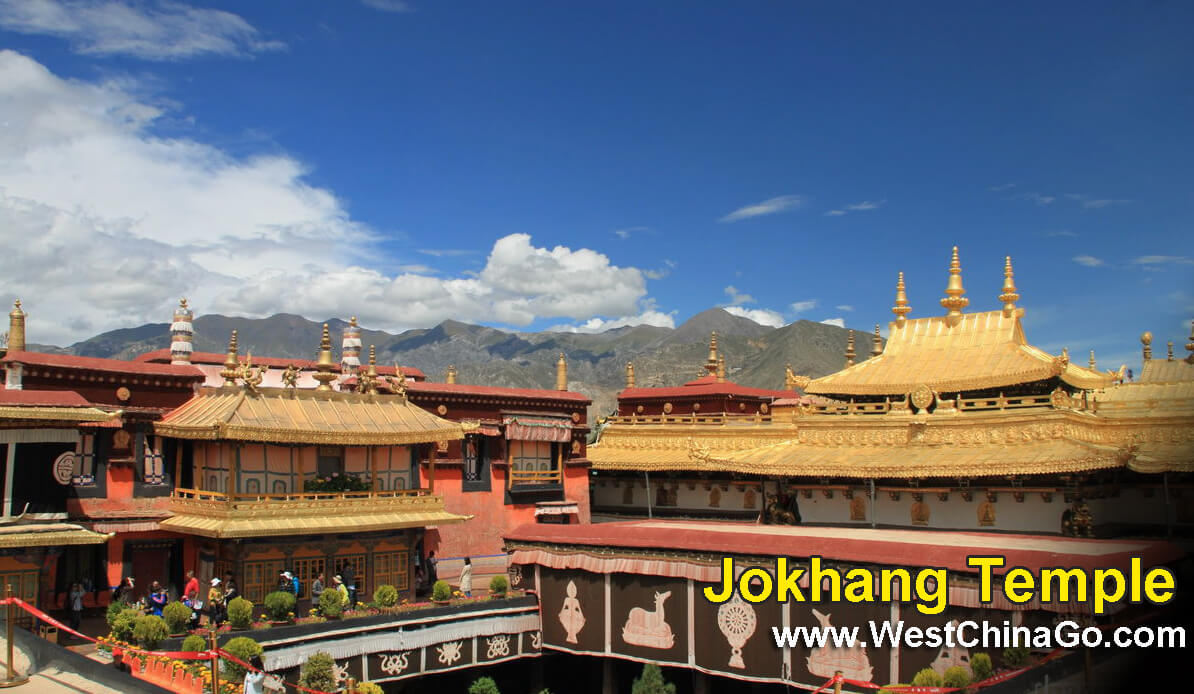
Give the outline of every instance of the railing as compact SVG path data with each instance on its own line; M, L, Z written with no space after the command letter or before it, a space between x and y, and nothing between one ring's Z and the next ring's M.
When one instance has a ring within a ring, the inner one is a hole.
M300 492L276 494L242 494L180 488L175 489L171 498L170 508L174 513L219 518L237 518L247 513L254 516L301 517L333 517L339 512L354 513L426 512L443 511L443 498L425 489L346 492Z
M304 501L339 501L385 499L394 498L409 498L429 495L431 491L424 489L378 490L335 492L301 492L262 494L229 493L183 488L175 488L173 498L186 500L234 503L283 502Z
M669 415L619 415L608 418L609 423L630 424L652 424L707 425L748 424L770 422L772 418L770 414L719 414Z
M551 470L543 471L512 469L510 472L510 482L512 486L523 484L557 484L561 482L561 471L557 470Z

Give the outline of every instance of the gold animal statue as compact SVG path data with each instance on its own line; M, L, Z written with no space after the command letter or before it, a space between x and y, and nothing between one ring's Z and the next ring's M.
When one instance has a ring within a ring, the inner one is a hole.
M406 396L407 386L406 379L399 364L395 363L395 377L386 376L385 380L394 394Z
M268 370L268 366L253 368L251 353L247 355L247 360L239 364L235 370L235 378L241 381L246 390L252 392L256 392L258 387L263 381L265 372Z
M280 376L284 387L289 388L296 388L299 371L293 364L287 366L282 375Z
M766 500L764 509L763 520L764 524L796 525L798 520L794 512L782 506L777 495L773 494L767 494L765 498Z

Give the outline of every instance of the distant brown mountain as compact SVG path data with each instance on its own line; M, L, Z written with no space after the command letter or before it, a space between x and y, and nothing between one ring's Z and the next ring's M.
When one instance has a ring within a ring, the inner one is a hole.
M570 388L594 399L593 415L613 410L617 393L624 385L625 362L634 361L638 386L675 386L696 377L708 355L709 332L716 330L729 379L749 386L782 389L785 364L790 363L796 373L816 377L842 368L848 330L805 320L774 329L714 307L696 315L675 329L644 325L620 328L594 334L558 332L512 332L449 320L431 328L410 330L397 334L364 329L363 344L376 346L380 364L398 363L421 368L432 381L441 380L448 364L458 367L458 382L513 387L553 388L558 352L568 356ZM315 358L322 324L293 314L278 314L262 320L214 315L196 317L194 345L198 351L225 352L231 331L236 328L241 352L276 357ZM168 324L160 323L106 332L63 349L65 353L126 359L169 346ZM861 361L871 350L870 332L856 332L856 351ZM344 320L328 320L337 353Z

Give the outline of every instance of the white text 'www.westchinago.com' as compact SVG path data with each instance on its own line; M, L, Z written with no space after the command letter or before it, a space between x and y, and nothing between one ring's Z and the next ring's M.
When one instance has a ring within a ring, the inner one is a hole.
M1162 626L1122 627L1103 629L1067 620L1052 626L1013 626L1010 622L994 623L967 620L929 627L905 626L904 622L869 621L869 634L862 631L861 627L771 627L777 648L813 648L828 647L840 648L896 646L910 648L930 648L953 647L998 649L1015 646L1043 649L1089 647L1186 648L1186 631L1184 627Z

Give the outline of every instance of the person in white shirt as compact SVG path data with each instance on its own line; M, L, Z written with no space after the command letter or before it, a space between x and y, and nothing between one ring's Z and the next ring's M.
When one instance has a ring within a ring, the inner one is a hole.
M263 670L263 662L260 656L254 656L250 659L249 663L253 669L247 669L243 682L243 690L244 694L264 694L264 684L265 674Z

